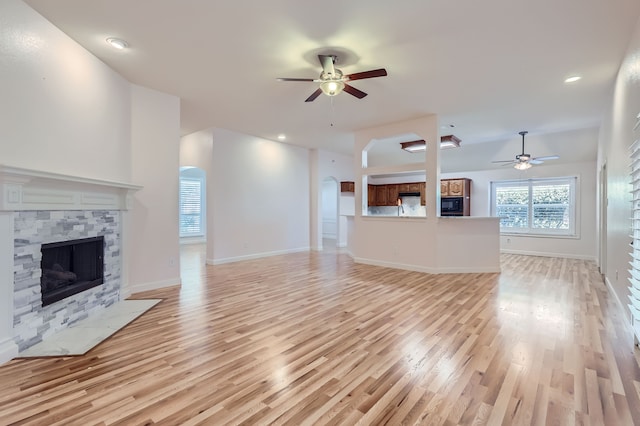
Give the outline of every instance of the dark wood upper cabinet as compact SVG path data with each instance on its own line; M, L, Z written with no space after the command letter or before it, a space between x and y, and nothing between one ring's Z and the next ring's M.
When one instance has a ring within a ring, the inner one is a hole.
M375 205L378 206L384 206L388 205L388 198L387 185L376 185L376 201Z
M354 182L348 181L342 181L344 182L340 182L340 191L343 192L355 192L355 186Z

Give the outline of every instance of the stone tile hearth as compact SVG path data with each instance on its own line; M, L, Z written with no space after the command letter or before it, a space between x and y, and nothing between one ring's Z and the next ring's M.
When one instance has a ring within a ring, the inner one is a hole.
M146 300L127 300L121 301L88 318L77 322L69 327L50 336L41 342L19 353L19 357L43 357L50 356L83 355L91 349L102 342L161 301L161 299L148 299Z

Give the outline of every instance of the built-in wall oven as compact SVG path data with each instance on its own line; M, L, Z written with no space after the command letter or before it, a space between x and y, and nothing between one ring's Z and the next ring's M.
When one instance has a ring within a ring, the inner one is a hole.
M448 216L463 215L464 209L463 197L441 197L441 216Z

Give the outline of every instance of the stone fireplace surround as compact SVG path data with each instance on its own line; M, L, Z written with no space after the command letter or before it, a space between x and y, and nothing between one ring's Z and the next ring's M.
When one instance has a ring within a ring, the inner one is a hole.
M72 176L0 165L0 364L12 359L21 351L40 341L45 337L128 296L127 282L123 278L124 261L123 250L129 218L127 212L132 204L133 193L142 187L131 184ZM42 308L40 298L40 245L46 243L101 235L105 238L105 259L104 272L105 282L101 285Z

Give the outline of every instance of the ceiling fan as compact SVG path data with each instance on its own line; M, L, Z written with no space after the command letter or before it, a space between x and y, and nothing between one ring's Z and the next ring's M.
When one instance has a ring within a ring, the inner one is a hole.
M387 76L387 72L384 68L344 75L342 71L334 66L337 59L337 55L317 55L322 67L322 71L318 79L300 78L278 78L277 81L299 81L320 83L320 87L307 98L304 102L310 102L316 99L322 92L329 96L335 96L344 91L360 99L364 98L368 94L348 84L349 81L378 77Z
M514 168L521 170L525 170L535 165L541 164L545 161L559 159L560 157L556 155L547 156L539 157L533 157L529 154L525 153L524 148L524 141L525 135L529 132L525 131L518 132L522 137L522 154L516 155L515 160L493 161L493 163L497 163L514 164Z

